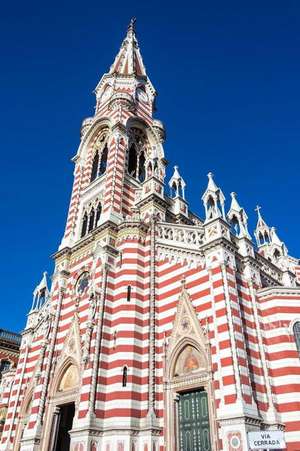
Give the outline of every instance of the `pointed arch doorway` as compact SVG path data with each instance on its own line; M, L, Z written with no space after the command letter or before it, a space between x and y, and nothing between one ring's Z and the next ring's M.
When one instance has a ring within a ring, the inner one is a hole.
M73 359L67 358L63 365L61 365L53 382L52 395L50 398L47 414L45 433L42 449L46 451L69 451L71 447L71 439L70 432L73 426L73 421L76 414L76 405L78 401L79 377L79 372L78 367Z
M207 359L204 353L200 351L196 344L185 339L178 348L170 362L169 369L168 380L166 386L166 398L167 426L168 430L167 451L210 451L215 450L213 436L214 438L214 415L212 404L211 381L207 366Z
M172 333L169 339L165 359L165 394L165 407L166 451L217 451L218 445L216 420L213 387L210 351L207 333L200 323L189 296L183 283L182 291L179 297Z

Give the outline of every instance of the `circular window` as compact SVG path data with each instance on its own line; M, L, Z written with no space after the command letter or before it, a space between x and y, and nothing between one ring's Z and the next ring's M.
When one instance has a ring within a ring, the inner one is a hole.
M82 294L85 292L89 285L89 274L88 272L84 272L79 278L77 282L76 288L76 292L81 295Z

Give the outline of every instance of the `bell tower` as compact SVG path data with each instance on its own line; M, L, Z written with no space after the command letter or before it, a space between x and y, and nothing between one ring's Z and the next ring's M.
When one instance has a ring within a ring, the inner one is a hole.
M164 158L163 144L165 136L164 128L161 122L153 118L156 92L146 72L140 51L135 30L135 19L131 19L126 36L109 71L103 75L95 89L96 99L95 115L84 120L81 129L81 141L77 152L73 159L75 165L74 174L74 183L64 236L59 249L71 247L93 230L104 224L116 224L138 212L143 218L149 211L149 201L151 205L150 212L164 219L166 207L164 203L164 182L166 162Z

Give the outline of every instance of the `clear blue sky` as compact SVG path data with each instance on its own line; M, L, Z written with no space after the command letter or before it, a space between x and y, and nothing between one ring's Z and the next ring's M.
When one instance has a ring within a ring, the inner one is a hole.
M136 15L138 36L145 64L151 79L158 92L156 117L165 123L167 131L165 151L171 167L177 163L187 183L187 197L192 208L202 215L203 211L200 198L206 185L206 175L209 170L213 171L227 198L227 208L231 191L236 191L241 204L248 212L251 233L255 223L255 205L260 203L266 222L277 227L278 235L286 242L291 254L300 256L299 235L300 69L300 1L216 1L180 2L178 7L174 1L127 2L75 1L20 1L4 2L1 8L0 30L1 62L0 80L1 100L1 145L2 155L1 198L2 202L1 289L0 326L17 331L23 328L32 297L32 291L46 269L51 274L53 267L50 256L57 248L63 233L72 184L73 165L70 160L77 150L81 119L93 114L95 101L92 92L102 74L109 68L124 36L129 18Z

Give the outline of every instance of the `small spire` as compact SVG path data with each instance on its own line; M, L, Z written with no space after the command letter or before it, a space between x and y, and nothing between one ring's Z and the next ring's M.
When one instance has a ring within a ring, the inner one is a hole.
M222 216L225 220L225 213L224 209L225 197L222 191L216 184L213 178L213 174L214 173L210 172L207 174L208 178L208 184L206 189L202 197L202 200L204 204L205 209L206 221Z
M230 210L234 210L238 212L240 212L242 209L237 200L237 194L234 192L232 192L230 193L231 197L231 205Z
M269 226L267 225L260 212L261 208L258 204L255 209L257 213L258 217L256 228L254 233L255 235L258 247L265 245L270 243L271 239L271 230Z
M248 231L248 227L247 222L248 218L244 209L239 204L237 199L237 195L235 192L231 192L231 205L227 217L228 220L231 225L233 233L240 238L247 238L251 240L251 237Z
M178 166L174 166L174 172L169 182L169 186L171 190L171 195L173 190L176 192L174 193L175 197L179 196L185 199L185 190L186 184L182 177L181 176L178 169Z
M32 305L31 310L39 309L42 306L49 294L49 292L47 280L47 272L43 272L43 274L42 278L40 282L36 287L33 292L33 301Z
M216 184L213 177L214 177L214 174L211 172L210 171L207 175L207 176L209 180L208 179L208 184L207 189L208 189L215 192L219 190L219 189Z

